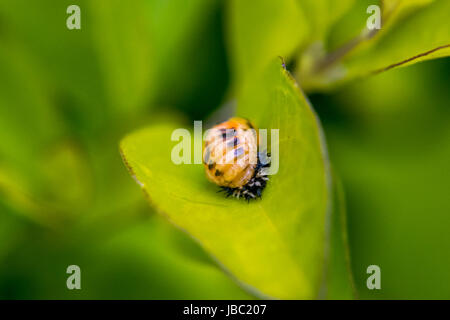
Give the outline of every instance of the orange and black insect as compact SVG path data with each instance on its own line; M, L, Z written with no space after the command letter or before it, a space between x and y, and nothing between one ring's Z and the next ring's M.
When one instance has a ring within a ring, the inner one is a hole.
M226 193L227 197L231 196L248 200L260 197L268 181L268 177L265 168L269 167L270 163L262 163L260 157L258 150L258 140L255 127L247 120L242 118L232 118L227 121L213 127L207 134L205 144L203 151L203 161L207 178L212 182L220 186L222 191Z

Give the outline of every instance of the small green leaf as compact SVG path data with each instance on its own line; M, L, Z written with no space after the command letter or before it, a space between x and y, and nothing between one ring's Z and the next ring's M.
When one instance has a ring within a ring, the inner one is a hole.
M217 192L218 187L207 181L202 165L175 165L171 160L171 150L175 144L170 140L172 132L178 126L171 124L160 124L134 132L121 141L121 151L128 168L148 196L151 204L177 226L187 232L230 273L247 288L264 297L291 299L318 298L325 270L326 225L327 213L331 207L330 198L330 179L328 161L320 126L312 109L286 70L276 60L257 81L246 87L239 99L238 115L248 117L260 128L279 129L279 172L272 176L261 200L247 202L232 198L226 198Z
M431 4L434 0L381 0L382 10L382 14L384 18L383 25L385 28L386 24L391 24L395 21L405 16L414 10L425 6Z
M320 58L310 70L300 70L299 74L303 87L309 91L323 89L334 86L351 79L379 73L393 68L410 65L422 61L450 56L450 21L447 16L450 11L450 2L443 0L419 0L411 1L383 1L382 26L380 30L369 31L365 26L361 26L363 32L354 37Z
M392 30L376 43L374 47L367 51L363 51L350 58L345 64L349 77L364 75L371 73L385 71L392 68L409 65L415 63L426 60L433 59L450 55L450 21L448 18L448 12L450 12L450 2L441 0L433 3L423 9L416 12L400 23L397 24Z

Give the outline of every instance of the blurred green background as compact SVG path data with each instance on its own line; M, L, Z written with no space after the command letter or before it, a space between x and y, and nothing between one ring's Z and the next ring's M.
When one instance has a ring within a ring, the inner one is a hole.
M228 2L207 0L65 1L0 0L0 299L253 299L221 270L195 242L153 212L123 165L118 150L118 141L131 130L168 118L176 118L186 122L205 119L229 101L243 76L235 68L242 62L231 59L229 23L235 19ZM310 93L309 97L323 124L332 163L343 181L346 197L352 268L360 298L373 299L450 298L450 118L449 101L450 59L440 59L390 71L322 93ZM366 268L372 264L380 265L382 271L381 290L368 291ZM82 290L68 290L66 268L72 264L80 265L82 274ZM68 30L66 8L73 3L81 7L82 30ZM290 42L292 34L277 34L285 51L292 52ZM348 23L344 21L334 31L338 36Z

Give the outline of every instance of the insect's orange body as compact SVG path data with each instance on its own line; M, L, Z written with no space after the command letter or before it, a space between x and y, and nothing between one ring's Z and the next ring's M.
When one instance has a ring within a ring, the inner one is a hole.
M267 175L263 169L270 165L260 163L258 149L258 140L255 127L248 120L241 118L232 118L227 121L213 127L207 134L203 154L203 161L207 177L212 182L218 185L226 192L227 196L242 197L248 200L253 198L260 197L262 191L266 185Z
M203 157L207 178L218 185L233 188L241 187L248 183L254 174L257 163L257 143L256 132L252 124L247 120L240 118L231 118L231 119L212 128L209 132L206 138Z

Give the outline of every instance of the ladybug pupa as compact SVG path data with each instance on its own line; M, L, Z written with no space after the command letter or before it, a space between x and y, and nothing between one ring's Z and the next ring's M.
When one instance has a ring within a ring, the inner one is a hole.
M212 182L221 187L220 191L225 192L227 197L243 198L247 200L259 198L268 181L267 168L271 166L264 152L259 152L259 147L256 129L248 120L236 117L215 126L209 130L206 136L203 152L203 162L207 178Z

